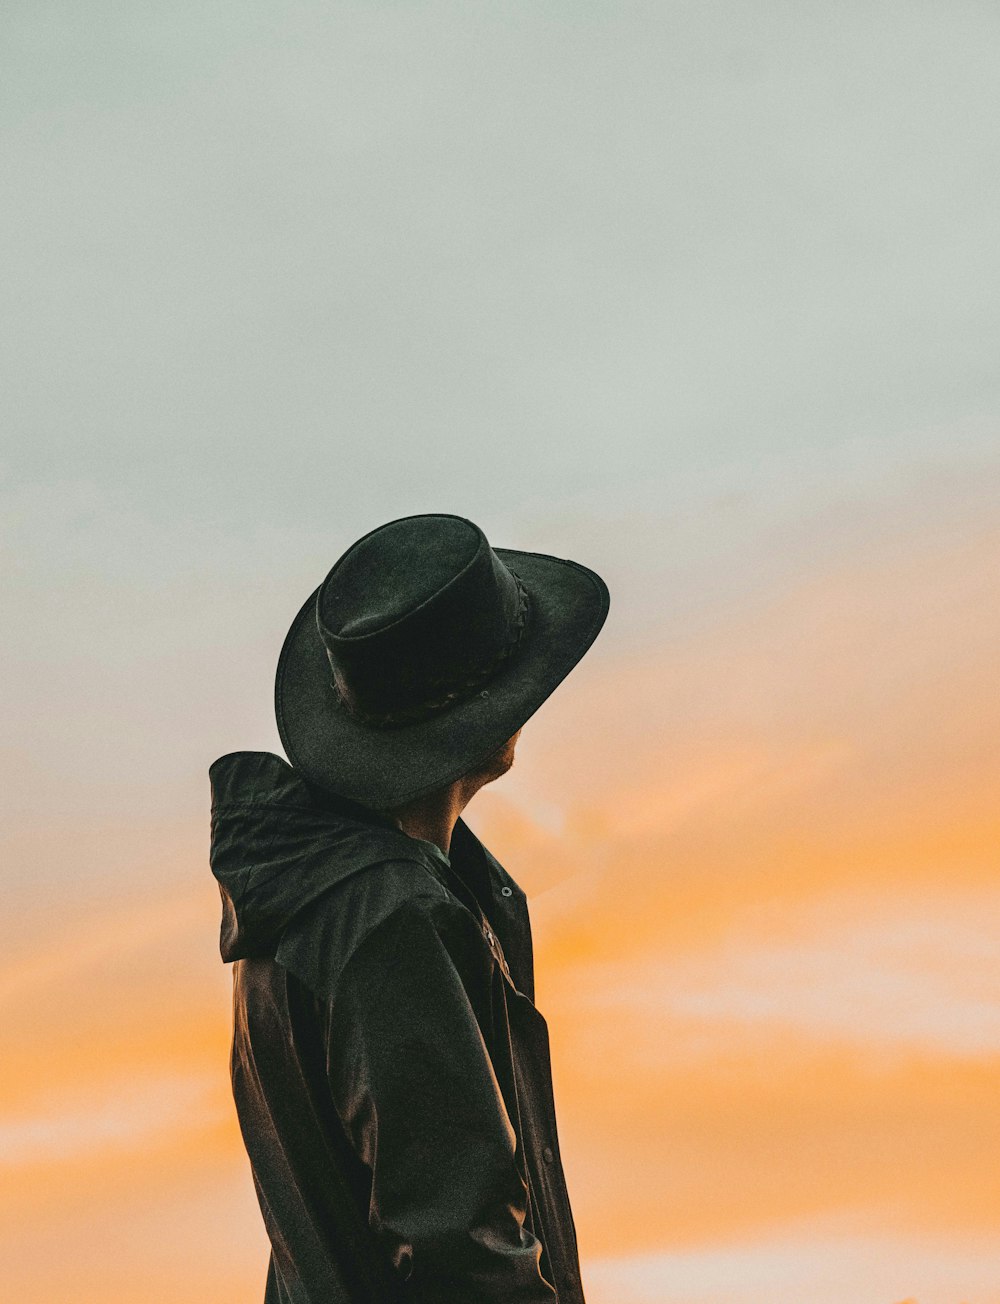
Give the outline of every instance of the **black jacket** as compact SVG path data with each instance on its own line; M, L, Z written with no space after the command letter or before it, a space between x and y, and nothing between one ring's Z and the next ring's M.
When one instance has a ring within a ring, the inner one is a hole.
M576 1239L557 1138L546 1022L534 1005L532 946L525 894L460 819L454 831L449 856L372 815L323 796L275 754L244 752L221 757L210 769L213 796L211 864L223 898L222 957L234 964L233 1093L272 1250L264 1304L584 1304Z

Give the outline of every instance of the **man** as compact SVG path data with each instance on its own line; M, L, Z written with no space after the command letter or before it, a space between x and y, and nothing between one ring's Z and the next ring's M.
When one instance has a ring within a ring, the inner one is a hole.
M430 514L402 518L372 531L349 548L302 607L285 640L276 679L276 721L291 766L272 753L232 753L212 764L212 866L223 896L222 956L234 964L233 1092L271 1248L264 1304L583 1304L578 1249L556 1132L547 1025L535 1006L531 936L525 894L460 818L474 792L509 769L522 726L588 650L606 618L609 598L602 579L577 563L537 554L491 548L479 527L458 515Z

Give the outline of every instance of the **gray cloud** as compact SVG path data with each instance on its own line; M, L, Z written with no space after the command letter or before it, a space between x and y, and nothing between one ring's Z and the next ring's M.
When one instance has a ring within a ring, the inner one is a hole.
M940 494L990 509L1000 375L996 55L1000 17L990 6L735 4L179 3L118 4L15 4L9 13L0 123L7 181L0 236L9 281L0 351L9 565L13 580L16 764L90 785L86 757L102 746L107 786L127 788L140 756L151 784L188 771L196 746L265 718L275 648L296 607L345 544L380 520L415 510L456 510L482 520L496 543L578 556L608 573L617 597L608 647L766 583L828 547L857 545L908 484L921 511ZM218 714L185 705L207 676Z

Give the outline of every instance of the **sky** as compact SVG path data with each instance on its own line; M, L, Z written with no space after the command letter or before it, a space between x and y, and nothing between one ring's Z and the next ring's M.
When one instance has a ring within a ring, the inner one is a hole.
M591 1304L1000 1304L1000 1033L996 647L1000 629L1000 166L1000 12L979 2L446 3L9 1L0 56L2 421L4 946L0 962L0 1244L8 1292L22 1304L238 1304L262 1296L267 1247L228 1091L230 973L218 957L218 894L208 869L208 764L231 749L280 750L272 710L273 667L297 609L353 539L397 515L442 510L475 519L493 544L578 559L608 580L612 612L594 649L523 730L513 771L468 807L467 820L530 896L538 1000L550 1028L559 1131Z

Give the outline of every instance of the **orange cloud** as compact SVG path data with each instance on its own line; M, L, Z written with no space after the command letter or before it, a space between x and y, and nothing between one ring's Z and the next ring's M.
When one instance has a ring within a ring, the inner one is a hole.
M999 910L995 887L1000 706L993 681L1000 612L991 600L987 563L1000 542L995 533L856 560L762 604L573 677L524 733L511 779L478 797L469 820L531 895L540 1005L550 1024L562 1146L584 1257L685 1253L787 1232L799 1219L844 1217L914 1244L933 1236L988 1234L1000 1216L997 1004L991 966ZM197 1296L228 1304L260 1294L266 1248L227 1088L230 980L216 953L217 897L207 873L204 830L66 825L23 833L21 856L57 876L70 853L107 875L86 900L64 884L56 904L25 911L0 973L7 1048L0 1094L0 1136L10 1177L0 1198L7 1283L22 1304L118 1299L170 1304ZM160 1245L170 1230L190 1262L179 1264ZM116 1227L111 1265L103 1246Z

